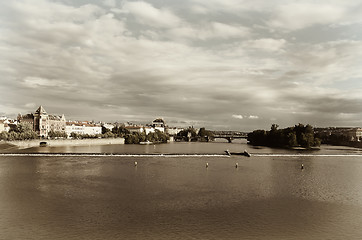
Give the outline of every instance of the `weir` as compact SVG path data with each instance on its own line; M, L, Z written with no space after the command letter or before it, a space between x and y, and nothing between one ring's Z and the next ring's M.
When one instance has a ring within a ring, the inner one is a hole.
M26 156L47 157L78 157L231 157L224 154L112 154L84 153L75 153L77 154L71 153L0 153L0 156L15 156L13 157L22 156Z

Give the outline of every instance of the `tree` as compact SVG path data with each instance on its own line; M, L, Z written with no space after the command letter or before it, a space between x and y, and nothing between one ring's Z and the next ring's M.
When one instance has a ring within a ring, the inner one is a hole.
M290 127L283 129L278 129L279 126L276 124L272 124L270 131L256 130L248 134L248 140L250 144L254 145L258 145L274 147L291 147L300 146L306 148L310 148L314 146L320 146L320 139L316 138L314 134L314 128L309 124L305 126L302 124L295 125L294 127Z
M102 126L102 134L106 134L104 133L110 132L110 129L106 128L107 127Z
M0 140L8 140L8 132L4 131L0 132Z
M123 124L119 126L115 126L112 130L112 133L119 137L123 137L128 134L130 133L128 129L125 128L125 124L124 126Z
M295 132L289 132L287 135L287 145L291 147L297 146L298 145L297 138Z
M73 132L70 134L70 137L73 139L80 139L81 137L81 135L77 133Z
M201 141L207 141L211 139L212 140L214 136L212 132L208 130L206 130L203 126L201 129L200 127L198 134L200 142Z
M27 132L33 131L33 128L31 124L29 123L24 122L17 124L14 130L10 130L10 131L14 131L18 133Z
M181 140L188 141L189 139L193 141L197 140L197 136L196 131L193 127L190 127L181 131L176 135L181 138L183 139Z
M49 132L48 135L51 139L62 138L66 138L68 137L66 132L58 131L53 131L53 130Z
M115 134L110 131L108 131L100 136L103 138L111 138L115 137Z
M263 146L267 144L267 132L264 130L254 130L253 132L249 133L247 139L250 144L255 145Z
M7 134L7 139L5 139L10 141L15 140L28 140L38 138L38 134L34 131L33 130L32 126L30 123L22 122L24 123L19 123L15 128L10 130L9 133L1 135L3 136L1 137L6 137Z

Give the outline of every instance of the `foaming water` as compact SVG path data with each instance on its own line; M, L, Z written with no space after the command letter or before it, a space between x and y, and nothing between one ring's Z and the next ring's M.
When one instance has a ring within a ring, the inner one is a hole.
M362 154L252 154L252 156L257 157L362 157Z
M169 157L173 158L180 157L230 157L230 156L223 154L224 155L218 154L99 154L93 153L95 154L84 153L80 154L60 153L2 153L4 154L0 154L0 156L10 156L14 157L18 156L22 157L26 156L37 157L139 157L143 158L158 157Z

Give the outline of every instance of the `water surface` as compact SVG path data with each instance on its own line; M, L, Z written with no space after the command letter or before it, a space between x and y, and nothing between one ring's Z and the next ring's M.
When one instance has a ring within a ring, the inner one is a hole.
M136 145L118 145L52 148L37 148L19 151L23 153L36 152L60 152L132 154L197 153L201 156L178 156L168 157L158 155L150 157L112 156L0 156L0 239L360 239L362 235L362 155L359 149L325 146L321 151L305 152L295 152L286 150L265 148L253 148L240 141L232 144L220 143L178 143L142 146ZM221 154L226 149L233 151L247 150L254 155L250 158L235 156L230 157L218 156L202 156L206 153ZM302 162L305 166L304 170L299 169Z

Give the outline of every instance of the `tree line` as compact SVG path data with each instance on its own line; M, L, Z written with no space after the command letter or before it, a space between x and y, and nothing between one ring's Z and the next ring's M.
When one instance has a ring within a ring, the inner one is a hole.
M203 127L199 129L198 133L197 130L192 127L190 127L181 131L176 135L176 139L180 141L199 141L203 142L211 140L215 139L213 134L212 131L207 130Z
M297 147L301 147L309 149L313 147L317 147L321 145L321 140L315 136L313 127L309 124L305 125L301 124L296 125L293 127L289 127L282 129L278 129L279 126L276 124L272 124L270 131L260 130L254 130L253 132L249 133L247 139L250 144L260 146L277 147L288 148Z
M8 132L4 131L0 132L0 140L10 141L17 140L28 140L35 139L39 138L37 133L33 130L32 125L28 123L18 123L15 128L9 130L11 131Z
M142 142L146 142L148 141L154 143L166 143L169 139L169 138L168 134L162 132L156 129L155 132L151 132L147 134L144 132L140 133L136 132L134 133L128 134L124 136L126 145L127 144L138 144Z

